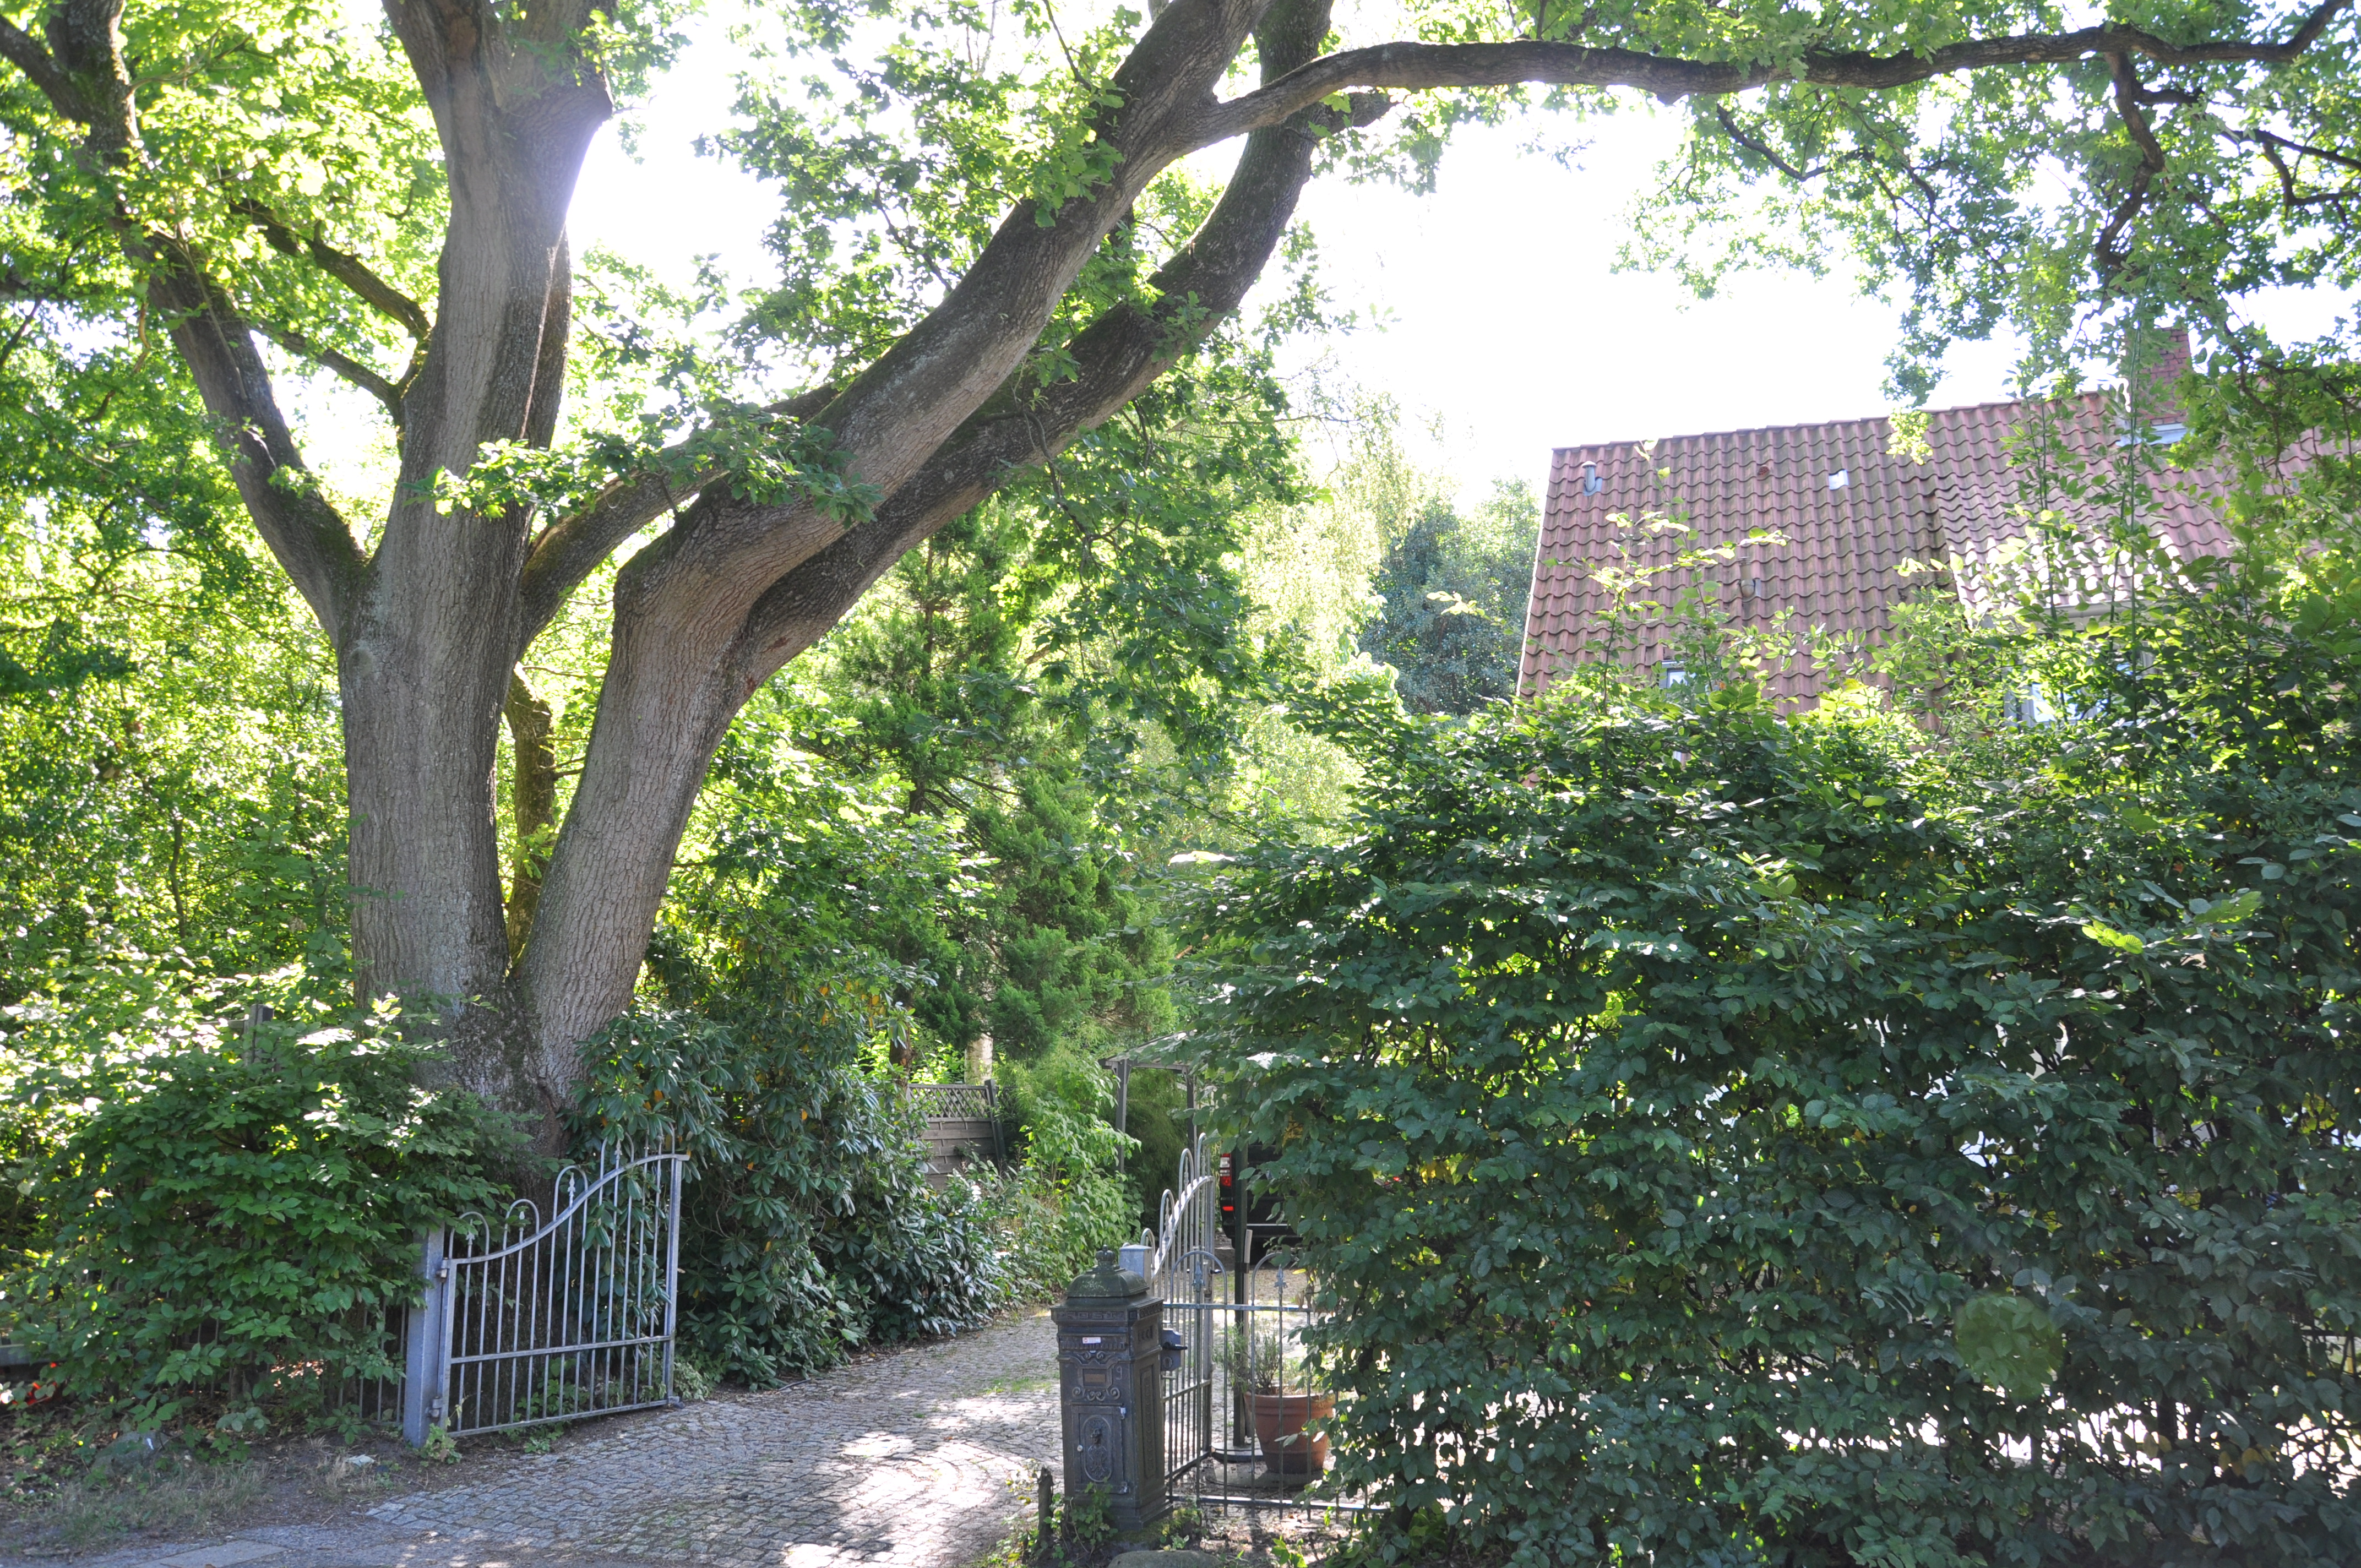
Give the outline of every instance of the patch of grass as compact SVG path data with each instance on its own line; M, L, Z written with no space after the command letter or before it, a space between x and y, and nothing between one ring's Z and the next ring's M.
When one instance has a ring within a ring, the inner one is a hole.
M174 1535L200 1532L216 1518L250 1509L268 1489L264 1465L250 1459L212 1462L162 1458L121 1481L94 1478L65 1481L18 1508L16 1522L25 1534L25 1549L45 1555L86 1552L138 1533Z
M1059 1374L1049 1373L1031 1377L1006 1379L987 1385L981 1392L986 1396L1002 1396L1039 1391L1056 1387L1059 1381Z

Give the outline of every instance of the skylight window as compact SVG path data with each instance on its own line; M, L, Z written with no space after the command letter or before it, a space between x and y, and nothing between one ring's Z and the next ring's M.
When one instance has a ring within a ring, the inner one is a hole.
M1847 488L1850 484L1850 475L1849 468L1840 468L1828 475L1828 488L1833 491Z

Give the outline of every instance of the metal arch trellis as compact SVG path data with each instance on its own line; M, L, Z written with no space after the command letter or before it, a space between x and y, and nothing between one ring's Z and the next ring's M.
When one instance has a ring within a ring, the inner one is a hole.
M672 1394L679 1213L686 1155L663 1137L650 1145L610 1144L588 1169L569 1165L557 1175L547 1224L532 1201L518 1199L495 1225L474 1214L425 1240L426 1298L409 1327L403 1409L404 1436L418 1444L436 1424L455 1435L522 1427L669 1403Z

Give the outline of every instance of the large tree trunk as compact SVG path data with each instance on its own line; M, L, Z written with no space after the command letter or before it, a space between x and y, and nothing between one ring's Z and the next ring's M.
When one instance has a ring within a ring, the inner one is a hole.
M381 543L336 632L352 817L353 941L360 994L400 993L438 1018L454 1078L524 1119L541 1152L558 1149L575 1077L539 1074L511 989L494 791L499 730L522 637L522 570L529 550L529 517L522 509L486 512L435 494L440 477L470 473L488 446L503 442L546 447L555 427L564 382L572 281L564 226L584 151L611 107L596 74L550 71L546 50L572 47L586 10L561 4L522 15L515 37L469 8L407 0L388 9L434 114L445 155L452 208L440 265L432 346L403 404L401 470Z
M895 558L987 497L1011 469L1039 463L1137 397L1191 341L1158 314L1125 308L1104 316L1072 344L1078 374L1046 389L998 385L991 398L950 394L950 407L973 409L949 440L929 422L948 394L923 376L890 376L893 355L818 416L857 440L882 405L920 420L916 430L890 425L862 452L861 473L880 478L893 493L873 520L848 532L808 510L781 515L708 496L662 544L633 560L618 584L611 652L582 779L553 859L522 967L539 1075L553 1084L579 1074L577 1042L626 1007L705 772L730 721L757 687L840 620ZM1282 238L1312 166L1314 126L1303 122L1254 133L1223 200L1192 243L1152 280L1158 297L1194 304L1200 332L1235 308ZM1024 208L1006 221L994 243L1003 269L1022 277L1051 251L1074 269L1163 163L1144 154L1091 203L1072 203L1048 231ZM1326 0L1275 5L1256 35L1267 81L1315 56L1329 18ZM1000 320L994 355L1005 384L1065 287L1062 279L1037 286L1037 315ZM704 571L715 542L763 536L772 563L761 573ZM1238 38L1182 37L1174 52L1203 61L1234 54Z

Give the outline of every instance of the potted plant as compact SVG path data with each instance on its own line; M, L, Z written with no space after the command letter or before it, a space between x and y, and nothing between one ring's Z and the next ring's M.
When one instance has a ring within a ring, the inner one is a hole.
M1268 1474L1282 1478L1309 1480L1325 1473L1329 1442L1325 1431L1306 1431L1307 1424L1334 1415L1334 1394L1312 1388L1308 1360L1301 1344L1279 1325L1259 1325L1232 1337L1231 1380L1247 1409Z

